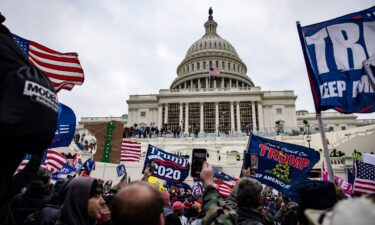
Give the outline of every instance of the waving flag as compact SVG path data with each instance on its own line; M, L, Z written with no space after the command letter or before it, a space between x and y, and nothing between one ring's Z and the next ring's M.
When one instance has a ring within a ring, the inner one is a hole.
M198 181L195 181L192 186L192 192L193 196L197 197L198 198L202 196L203 196L203 186L202 182Z
M67 178L68 175L76 174L74 173L78 170L77 169L67 163L60 169L62 170L52 173L51 178L54 180L63 179Z
M214 67L210 67L209 70L209 74L213 76L221 75L220 74L220 70L219 69Z
M92 156L86 160L83 165L83 167L87 175L90 175L90 172L93 170L95 170L95 162Z
M251 177L256 179L260 182L273 188L289 196L296 194L291 188L292 183L306 178L309 172L320 159L320 153L312 149L297 145L264 138L251 134L247 148L247 154L252 154L253 156L258 158L258 169L254 171L257 173Z
M40 44L33 41L27 40L18 36L13 33L13 39L16 43L23 51L27 56L32 64L44 73L51 81L57 93L62 89L70 90L76 85L81 85L84 81L84 75L83 70L78 59L78 53L61 53L48 48Z
M177 183L183 182L189 174L190 166L188 158L184 156L179 156L168 152L156 147L152 145L148 145L148 148L144 163L144 167L143 168L142 173L151 162L154 162L155 168L154 166L153 176L170 182Z
M117 166L117 169L116 167L118 177L123 176L126 174L126 169L124 164L121 164Z
M61 153L56 150L52 149L47 149L49 150L46 150L43 156L41 167L43 167L50 171L51 172L55 172L60 171L63 166L67 163L67 159Z
M217 190L218 190L219 194L224 197L228 197L230 193L234 187L236 183L233 179L233 181L227 181L216 179L214 182L215 185Z
M29 154L25 154L25 155L23 159L20 164L16 170L14 175L15 175L24 169L26 165L27 165L31 158L31 155Z
M78 170L82 167L82 162L80 153L77 151L74 156L72 162L72 166Z
M344 113L370 113L375 111L374 75L375 39L375 6L359 12L349 14L335 19L303 27L297 24L298 30L303 51L312 92L317 113L325 110L332 109Z
M58 116L58 123L54 138L51 145L50 144L50 148L54 148L61 147L69 146L73 138L75 131L76 121L76 117L72 109L65 105L61 103L59 103Z
M357 174L354 181L354 187L353 189L354 193L359 194L374 194L375 192L375 165L373 165L366 163L361 162L357 162L356 167L356 172Z
M134 161L139 162L141 153L141 143L136 141L128 141L124 139L121 145L121 156L120 160L121 162L130 161Z

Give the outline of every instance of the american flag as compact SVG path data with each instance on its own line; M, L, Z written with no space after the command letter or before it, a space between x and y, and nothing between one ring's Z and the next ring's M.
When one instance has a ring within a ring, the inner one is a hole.
M204 196L203 195L203 186L202 182L199 181L195 181L192 186L192 192L193 196L198 197Z
M59 152L53 149L48 149L45 153L42 160L41 167L45 168L51 172L57 172L61 170L65 163L67 163L67 159Z
M128 141L124 139L121 145L121 156L120 160L121 162L128 161L135 161L139 162L141 153L141 143L136 141Z
M220 70L219 69L214 67L210 67L209 70L209 74L215 76L220 75Z
M21 48L28 58L31 63L37 68L43 72L51 81L54 87L56 92L60 91L62 89L70 90L76 85L81 85L84 81L84 73L79 61L77 53L61 53L48 48L40 44L30 40L25 39L13 34L13 39L17 45Z
M234 187L236 183L233 179L233 181L227 181L216 179L214 182L215 185L217 190L218 190L219 194L224 197L228 197L230 193Z
M24 169L26 165L27 165L31 158L31 155L29 154L25 154L24 158L23 159L16 170L14 174L15 175Z
M356 170L357 176L355 177L354 186L354 190L353 188L354 193L359 194L374 194L375 192L375 165L373 165L361 162L357 162L356 166Z
M216 186L216 188L219 192L220 195L225 197L229 196L230 192L231 192L235 185L238 180L238 178L235 178L223 172L219 169L217 168L213 168L213 171L215 180L214 182Z

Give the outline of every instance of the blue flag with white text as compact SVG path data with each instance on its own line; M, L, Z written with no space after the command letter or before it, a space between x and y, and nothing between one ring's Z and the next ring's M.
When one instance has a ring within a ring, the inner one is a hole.
M317 114L325 110L332 109L344 113L370 113L375 111L374 73L375 59L375 6L359 12L349 14L335 19L303 27L297 25L307 68L310 84Z
M54 180L63 179L67 178L67 176L72 174L76 172L77 170L76 168L72 166L67 163L65 163L63 167L62 167L60 171L53 173L52 172L51 178Z
M154 168L153 175L154 176L164 180L176 183L179 183L185 180L189 174L190 167L188 158L184 156L179 156L165 151L152 145L149 145L145 159L144 166L142 171L144 171L151 161L153 161L155 166Z
M255 170L256 174L251 176L260 182L273 188L289 196L290 194L290 187L292 183L306 178L309 172L320 159L320 153L312 149L297 145L264 138L251 134L247 148L246 153L251 155L257 159L258 163L258 169ZM250 159L254 161L254 158Z
M55 135L49 148L52 148L69 146L73 138L75 132L76 122L76 117L72 109L65 105L61 103L59 103L58 114L58 120L57 129L55 133Z

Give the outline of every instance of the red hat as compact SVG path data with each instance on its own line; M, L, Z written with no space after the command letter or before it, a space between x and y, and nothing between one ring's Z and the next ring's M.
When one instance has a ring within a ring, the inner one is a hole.
M181 211L184 207L184 205L179 201L177 201L173 203L172 208L174 211Z
M196 202L202 205L203 201L200 199L198 200L196 200Z
M192 207L192 203L188 202L184 202L184 208L191 208Z

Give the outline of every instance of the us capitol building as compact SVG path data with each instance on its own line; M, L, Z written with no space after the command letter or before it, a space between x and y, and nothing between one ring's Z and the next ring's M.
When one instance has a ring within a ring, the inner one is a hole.
M130 95L127 101L129 114L122 117L110 117L106 118L94 117L81 118L80 125L83 130L92 126L91 132L95 133L98 140L98 150L94 158L101 159L105 127L108 122L115 121L125 127L130 127L136 124L138 128L145 127L155 127L181 130L180 138L171 138L172 134L150 138L132 137L141 143L142 157L140 162L126 162L126 168L132 179L140 179L147 147L151 144L174 154L191 156L192 148L206 148L209 154L208 161L230 175L238 177L242 164L243 152L246 148L249 132L281 141L301 145L319 150L322 146L319 130L315 115L304 110L296 111L295 102L297 98L293 90L281 91L262 91L260 87L256 86L247 74L247 66L241 59L232 45L217 34L218 23L213 20L213 12L210 7L208 20L204 24L205 32L202 37L191 45L182 61L177 68L177 76L173 81L168 89L161 89L158 94L142 95ZM356 116L352 114L346 115L335 112L324 112L322 115L330 150L336 148L350 155L355 148L364 152L373 152L373 140L375 136L375 120L367 121L363 124L359 124ZM93 176L117 181L116 168L119 162L122 129L115 135L117 140L112 142L111 163L102 163L97 161ZM334 166L335 174L345 176L345 168L350 166L352 161L346 162L340 158ZM321 162L320 162L314 167L320 172ZM101 128L92 128L101 124ZM191 182L190 176L186 181ZM210 73L210 67L214 73Z
M275 122L278 121L279 129L297 128L295 101L297 97L292 90L288 91L261 91L260 87L256 86L247 74L247 66L241 59L233 46L226 40L220 37L217 32L218 23L212 18L213 11L210 7L208 20L204 23L205 32L202 37L191 45L187 52L185 57L177 68L177 76L168 89L159 90L159 94L143 95L130 95L128 101L128 127L136 123L139 127L152 126L162 127L166 126L170 129L180 128L184 135L199 131L200 137L218 133L227 133L234 134L247 133L251 131L260 133L275 130ZM220 73L214 76L209 73L209 68L213 68Z

